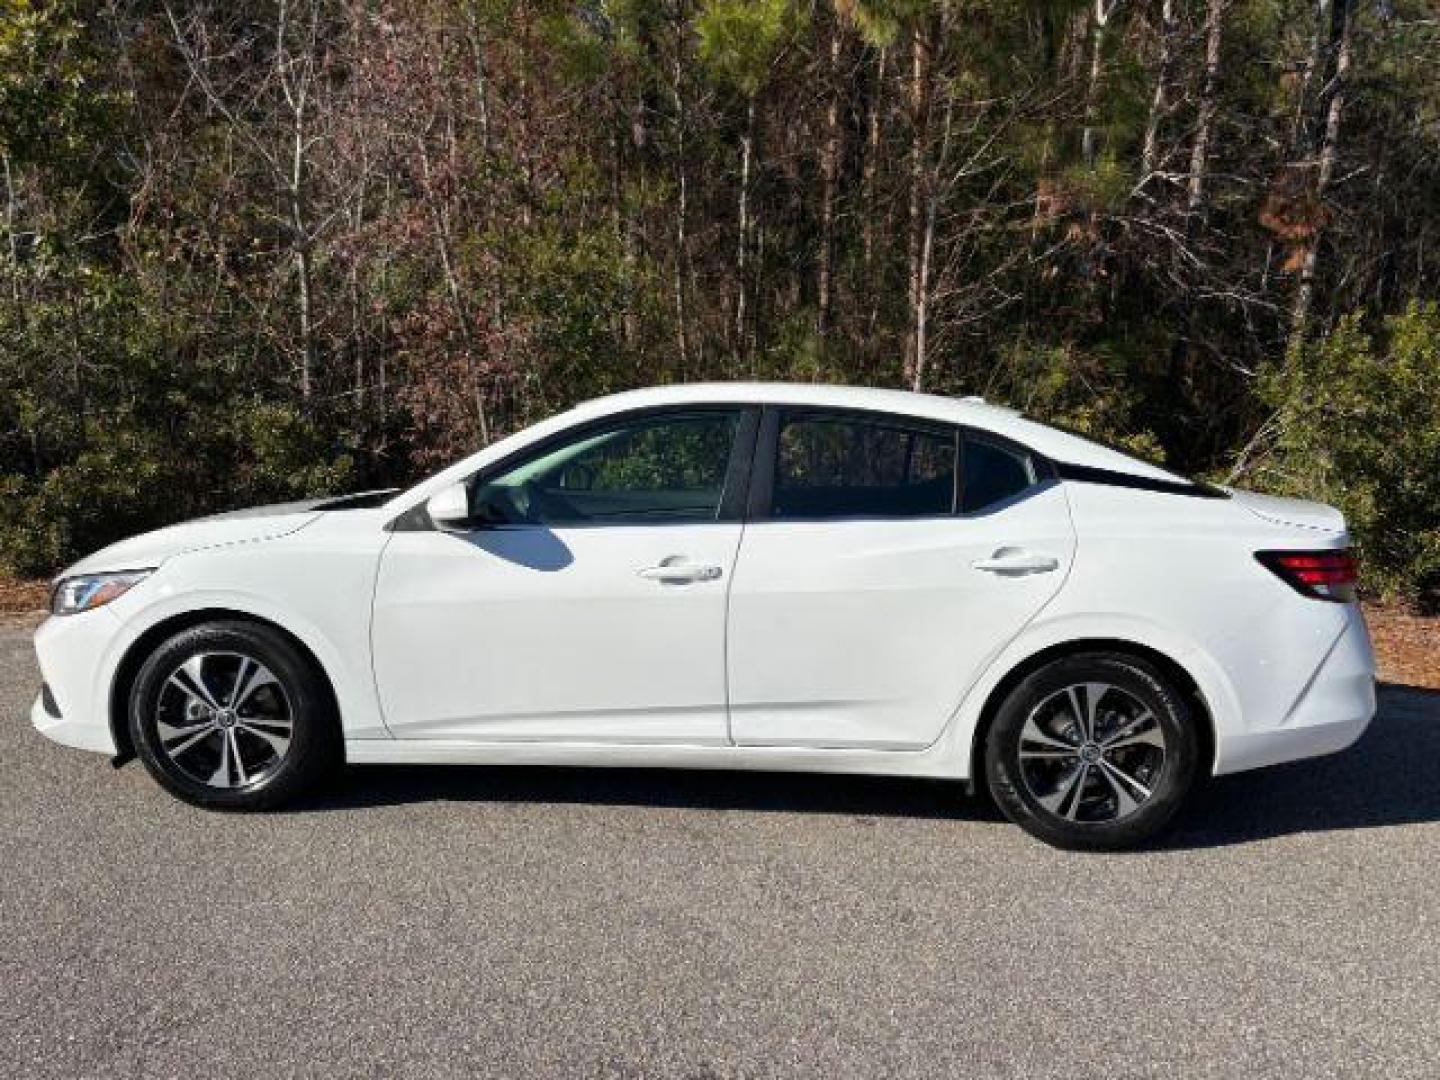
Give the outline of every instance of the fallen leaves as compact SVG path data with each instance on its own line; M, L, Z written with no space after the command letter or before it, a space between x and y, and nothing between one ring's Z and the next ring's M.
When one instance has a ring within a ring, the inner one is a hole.
M1380 679L1387 682L1440 690L1440 617L1426 617L1409 614L1401 610L1366 604L1365 615L1375 648Z
M0 614L15 614L35 612L44 610L48 604L50 586L49 581L0 577Z

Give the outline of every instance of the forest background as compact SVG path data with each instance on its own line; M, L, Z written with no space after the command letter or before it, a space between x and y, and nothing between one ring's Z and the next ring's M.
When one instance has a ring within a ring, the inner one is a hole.
M1435 0L536 0L0 0L0 568L17 575L47 575L78 555L141 529L232 506L402 483L574 402L631 386L706 379L818 380L978 395L1131 448L1190 475L1330 501L1346 511L1363 553L1368 591L1424 609L1440 606L1440 3Z

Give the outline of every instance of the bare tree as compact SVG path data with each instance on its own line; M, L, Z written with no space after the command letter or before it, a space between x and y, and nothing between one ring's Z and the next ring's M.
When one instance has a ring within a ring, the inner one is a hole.
M1123 0L1093 0L1091 40L1091 57L1084 106L1084 124L1082 132L1082 158L1086 168L1094 169L1098 153L1098 143L1096 131L1107 35L1110 24Z
M1292 335L1304 334L1313 303L1319 249L1324 237L1323 205L1333 179L1340 141L1342 117L1352 62L1353 18L1353 0L1332 0L1329 38L1334 68L1323 95L1325 123L1315 172L1314 199L1320 215L1304 255L1291 319Z
M1210 146L1217 109L1220 83L1221 54L1225 0L1207 0L1205 31L1206 48L1204 69L1199 95L1199 107L1191 154L1187 190L1187 212L1193 216L1200 212L1202 206Z
M1151 99L1143 142L1137 189L1143 189L1155 174L1159 160L1159 135L1160 127L1169 109L1168 84L1171 77L1172 58L1177 30L1174 9L1174 0L1162 0L1160 25L1158 31L1158 56L1154 88Z
M903 378L906 385L918 385L923 381L927 292L926 240L930 206L927 185L930 174L929 152L931 107L933 96L933 55L937 40L943 40L940 15L915 20L910 30L910 66L908 101L911 134L909 154L909 202L907 244L907 299L908 321L905 345Z
M841 131L840 118L841 96L840 73L843 39L842 26L838 18L831 18L825 72L828 91L820 166L821 177L820 228L817 280L817 334L823 339L829 332L833 286L833 273L835 210L838 173L841 151Z
M687 281L689 274L689 177L686 152L686 131L688 123L683 86L683 50L677 41L671 68L670 86L674 112L676 187L675 245L673 283L676 318L675 331L679 365L682 374L691 368Z
M320 78L319 63L322 46L321 0L303 0L298 16L291 0L278 0L267 66L243 73L236 82L223 86L217 80L231 54L242 54L251 47L263 47L258 39L245 41L225 54L212 48L213 13L207 7L187 7L183 22L168 3L165 10L176 46L195 88L266 167L281 195L288 250L294 277L293 303L298 333L298 382L302 400L309 401L313 391L317 350L313 253L322 225L311 219L309 201L313 154L321 139L313 129L312 112ZM283 107L284 122L275 134L241 113L258 101L277 95Z

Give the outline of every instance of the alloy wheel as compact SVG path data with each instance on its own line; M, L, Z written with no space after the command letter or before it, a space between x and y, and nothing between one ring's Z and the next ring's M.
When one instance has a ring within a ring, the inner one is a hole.
M1021 778L1033 799L1050 814L1082 825L1118 821L1135 813L1152 797L1165 767L1167 747L1164 731L1155 713L1130 692L1105 682L1085 682L1068 685L1044 698L1029 714L1021 730L1018 753Z
M216 788L233 789L257 786L276 772L289 752L294 732L294 713L282 683L265 664L254 657L236 652L200 652L190 657L172 671L163 684L155 706L156 733L161 750L174 767L190 779Z

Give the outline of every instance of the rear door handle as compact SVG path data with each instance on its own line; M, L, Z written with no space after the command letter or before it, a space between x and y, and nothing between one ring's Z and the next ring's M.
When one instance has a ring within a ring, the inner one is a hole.
M1050 572L1058 569L1060 562L1055 557L1011 548L998 549L991 557L974 561L971 565L978 570L1001 575L1014 576Z
M640 569L637 574L644 579L668 583L687 583L718 580L722 575L722 569L718 566L693 563L678 557L672 557L664 560L657 565Z

